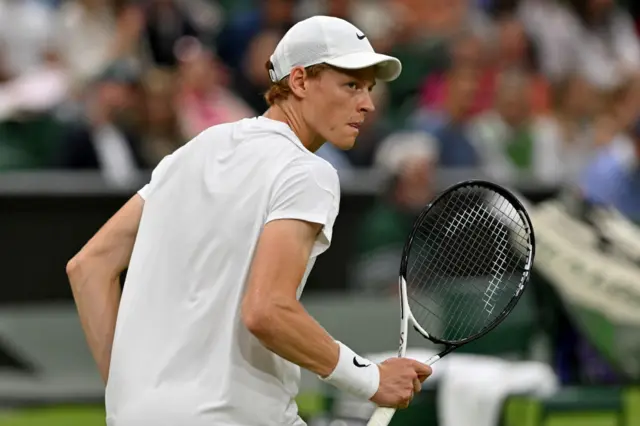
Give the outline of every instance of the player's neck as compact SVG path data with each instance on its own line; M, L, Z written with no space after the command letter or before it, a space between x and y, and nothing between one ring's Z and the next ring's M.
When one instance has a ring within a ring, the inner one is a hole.
M322 138L306 124L300 115L286 105L273 105L264 113L264 117L273 120L283 122L288 125L301 142L309 151L314 152L318 150L326 141Z

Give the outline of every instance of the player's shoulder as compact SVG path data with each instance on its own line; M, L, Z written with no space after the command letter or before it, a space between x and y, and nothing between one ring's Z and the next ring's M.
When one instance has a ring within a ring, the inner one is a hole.
M246 133L259 139L259 145L270 154L270 161L280 166L285 174L304 174L323 182L337 185L338 181L337 170L327 161L307 149L291 129L284 123L268 119L264 117L258 117L248 122L252 129Z
M339 176L337 170L329 163L323 159L311 153L310 155L298 156L292 159L283 170L283 175L288 179L294 179L312 186L317 186L329 192L337 198L340 198L340 191Z
M297 157L292 160L290 165L294 168L298 168L302 170L306 170L309 174L325 180L338 181L338 173L331 163L320 157L314 154L310 154Z

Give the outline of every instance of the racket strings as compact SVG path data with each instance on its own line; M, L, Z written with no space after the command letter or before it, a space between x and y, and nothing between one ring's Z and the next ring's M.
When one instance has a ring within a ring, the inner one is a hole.
M467 292L467 297L471 292L473 297L480 298L483 302L483 310L492 315L496 301L494 299L504 272L504 268L497 267L503 263L499 260L492 264L491 269L487 272L490 276L488 288L484 289L480 288L478 282L473 280L468 283L473 286L473 291ZM470 335L480 325L476 314L476 321L470 323L468 316L469 312L462 311L465 306L463 300L465 296L459 291L451 302L454 308L449 317L455 320L448 325L450 329L459 330L460 335ZM442 289L455 285L455 277L452 276L439 287ZM470 246L476 249L478 241L487 237L483 234L477 235ZM487 263L487 255L477 259L481 263ZM468 271L462 271L460 275L468 275ZM468 251L462 254L468 255ZM454 270L451 275L456 273ZM497 255L499 259L500 254Z
M454 307L454 311L448 314L449 318L454 318L458 321L446 325L450 328L460 329L464 318L461 311L464 305L460 299L464 297L462 294L458 293L450 303ZM487 306L489 305L493 306L493 293L496 291L492 291L484 300L485 310L487 310ZM449 280L439 287L440 298L442 298L442 289L446 288L449 284L453 285L454 278L450 278ZM473 293L475 293L477 298L481 297L482 291L473 281L469 282L473 285L474 289ZM442 317L433 309L426 307L429 311L429 313L435 315L438 319L442 320ZM461 330L461 333L467 335L471 333L465 330ZM443 307L441 303L439 307ZM475 325L470 328L475 328ZM422 303L421 306L425 307ZM495 273L499 273L497 270ZM413 300L416 300L415 296Z
M462 310L464 304L461 302L464 296L463 294L459 293L454 297L453 305L455 308L450 317L456 319L450 325L455 329L460 329L461 334L467 335L473 330L462 329L465 316ZM471 243L466 245L460 241L458 247L454 247L453 250L459 250L463 256L470 255L472 250L475 251L480 243L488 236L485 228L481 234L476 234ZM451 277L439 287L445 289L455 284L455 278L458 274L463 276L468 274L473 271L468 271L463 267L462 271L449 270ZM489 218L487 211L478 204L476 206L480 212L479 218L484 220ZM470 283L475 291L475 293L484 293L486 298L487 291L483 291L477 282L471 281ZM481 261L482 262L486 261L486 252ZM450 261L450 265L456 264ZM464 226L461 222L459 225ZM424 284L421 286L424 288Z
M493 307L493 297L495 294L497 288L497 284L505 272L495 267L500 263L494 263L491 272L493 276L489 284L489 288L484 292L485 296L483 300L485 309L486 311L489 306ZM452 302L456 309L451 316L453 318L458 318L457 322L451 325L455 328L460 328L463 316L461 311L463 305L459 302L463 295L458 294ZM479 239L486 239L486 232L481 234L477 234L467 250L463 252L463 255L469 255L469 250L475 248ZM438 287L441 290L452 283L455 279L453 277L443 283L445 284ZM457 272L449 270L446 274L449 275L453 275ZM469 273L467 272L463 271L456 273L466 275ZM478 286L474 284L474 289L477 294L478 291ZM478 259L482 263L486 262L486 259ZM483 216L486 216L486 210L482 211ZM466 330L462 334L469 334Z
M512 242L515 248L519 249L522 254L527 255L530 248L530 242L529 238L530 232L525 223L520 216L518 212L508 200L500 196L500 206L498 207L491 203L491 208L500 219L508 221L507 225L514 233ZM514 219L518 218L519 222Z
M440 270L444 270L446 275L452 276L453 277L442 285L438 285L433 291L435 296L435 301L442 297L444 292L455 278L456 271L451 269L451 265L455 265L449 262L447 262L445 258L436 258L435 263L432 267L431 272ZM457 217L452 219L450 216L455 211L451 208L448 212L447 217L442 218L442 214L439 215L435 225L440 221L443 223L451 223L455 226L463 225ZM428 243L422 245L421 250L425 247L429 246L429 243L434 243L433 238L425 234L424 229L420 228L419 232L424 239L422 240ZM427 282L431 282L434 277L430 273L425 279L419 290L422 291ZM429 313L442 320L439 314L435 311L426 307L422 304L419 305L426 309L427 309ZM420 268L424 268L427 263L428 258L424 256L420 264ZM452 313L452 317L456 318L459 314L457 311ZM463 248L460 243L459 245L453 248L454 250ZM483 291L481 289L474 285L476 291L481 292ZM457 300L453 302L454 306L458 306L460 305ZM410 293L414 295L419 292L413 291ZM466 203L470 202L467 198Z
M416 230L409 257L407 276L407 292L412 313L417 322L434 336L446 341L456 341L476 334L497 319L509 303L522 281L530 247L529 230L517 211L506 198L485 188L472 187L453 192L433 207Z
M436 260L436 264L432 271L444 270L446 275L455 276L460 273L464 273L464 271L460 272L451 269L452 265L457 266L448 261L443 257ZM422 237L424 237L424 242L423 247L426 247L436 242L431 237L424 232L424 228L420 228L419 231ZM462 251L463 254L469 254L471 250L467 250L460 241L459 244L451 249L454 251ZM424 270L429 259L425 256L420 264L420 269ZM456 217L452 222L456 225L463 225ZM446 289L446 285L442 286L438 286L435 291ZM444 220L444 222L450 222L449 214ZM426 284L426 283L425 281L421 286L421 291ZM476 238L471 245L471 247L475 245ZM430 279L431 275L424 278ZM437 227L437 224L433 225ZM441 247L437 248L441 250Z

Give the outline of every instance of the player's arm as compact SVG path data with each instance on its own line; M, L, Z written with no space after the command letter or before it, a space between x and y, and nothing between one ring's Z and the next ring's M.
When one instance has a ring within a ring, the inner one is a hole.
M402 358L393 358L377 366L373 363L356 355L348 346L333 339L306 311L296 298L296 290L303 276L309 256L321 226L315 223L289 219L270 222L265 226L255 254L248 287L242 306L242 318L247 328L270 350L285 359L311 371L337 387L364 399L369 399L381 406L403 408L407 406L414 393L419 391L423 380L431 374L430 368L416 361Z
M283 358L315 373L329 383L356 396L387 406L405 406L420 384L419 375L426 377L428 368L415 361L397 358L383 363L379 366L359 356L343 343L335 341L305 310L297 298L297 291L305 273L310 255L317 256L328 248L338 208L339 186L336 171L317 163L290 165L274 185L271 203L266 222L254 253L250 275L242 306L242 319L245 325L265 347Z
M310 257L318 255L329 247L333 224L337 215L339 196L339 183L336 171L320 163L301 163L289 165L276 180L272 192L272 197L264 227L254 253L250 275L242 306L242 318L247 328L260 340L263 345L281 357L309 370L339 386L369 399L378 388L379 372L375 365L357 356L356 364L369 366L360 368L354 364L355 353L343 344L335 341L305 310L296 297Z
M242 304L242 318L247 328L271 351L288 360L325 378L333 374L336 385L368 399L374 395L379 386L379 371L376 365L358 356L346 346L335 341L306 311L295 295L303 277L311 251L322 225L300 220L283 219L269 222L264 228L255 253L247 290Z
M242 305L242 317L245 325L266 347L281 356L323 377L330 374L337 363L339 355L339 346L334 340L306 311L296 297L297 289L303 277L313 244L322 225L298 220L275 220L266 225L260 238L254 258L248 288Z
M137 193L111 218L67 264L67 272L82 326L89 346L103 380L107 381L112 346L121 290L119 277L129 263L142 213L144 201Z

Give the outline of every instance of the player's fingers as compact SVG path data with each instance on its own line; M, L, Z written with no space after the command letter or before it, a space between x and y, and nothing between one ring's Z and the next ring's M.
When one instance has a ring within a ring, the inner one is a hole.
M410 403L412 398L411 397L409 398L405 398L397 404L395 408L400 409L404 409L408 407Z
M414 379L413 382L413 386L414 394L417 393L419 393L421 390L422 385L420 380L418 379Z
M404 409L408 408L410 401L403 403L398 406L398 409Z
M432 374L432 370L431 367L423 363L414 360L412 364L413 367L419 377L424 377L423 381L425 379Z

